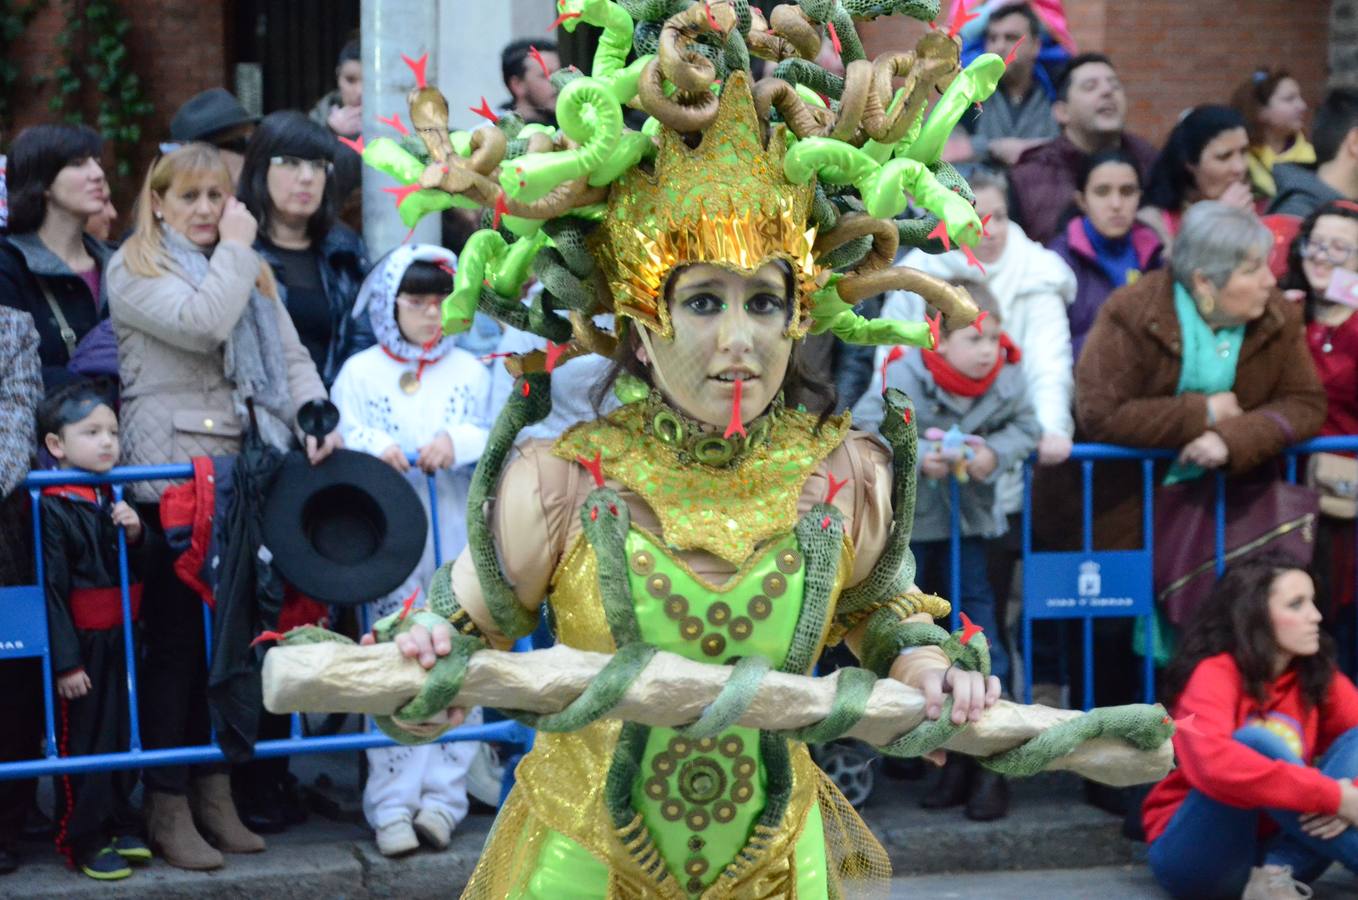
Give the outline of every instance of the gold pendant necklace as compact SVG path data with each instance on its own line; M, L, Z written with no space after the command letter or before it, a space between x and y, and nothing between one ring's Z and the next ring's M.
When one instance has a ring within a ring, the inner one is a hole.
M400 375L399 382L399 386L403 393L407 395L413 395L419 391L421 384L419 376L415 370L407 370Z

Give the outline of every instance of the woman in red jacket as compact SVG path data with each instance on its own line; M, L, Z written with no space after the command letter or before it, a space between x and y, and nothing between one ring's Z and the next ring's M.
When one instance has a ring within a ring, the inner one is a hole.
M1358 772L1358 688L1335 668L1333 641L1321 631L1311 576L1286 556L1268 554L1231 566L1185 630L1181 647L1166 676L1166 687L1175 700L1175 716L1182 724L1174 738L1178 767L1149 793L1142 808L1151 868L1162 887L1178 898L1242 897L1248 900L1312 896L1304 884L1336 861L1358 872L1358 795L1351 778Z

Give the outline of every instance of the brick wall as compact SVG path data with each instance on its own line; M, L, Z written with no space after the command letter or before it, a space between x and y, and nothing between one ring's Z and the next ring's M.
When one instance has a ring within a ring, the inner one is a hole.
M132 68L142 80L144 92L156 108L144 125L144 138L134 165L138 180L155 151L155 144L168 134L168 122L181 103L207 87L227 85L227 3L198 0L121 0L122 8L133 24L127 42ZM15 58L28 84L35 75L52 72L59 57L55 39L64 26L63 4L51 3L34 21L16 47ZM54 121L55 115L47 108L52 89L23 90L14 98L16 130L35 123ZM130 199L135 195L136 185L114 184L116 201L126 223L130 216ZM92 112L86 120L93 122Z
M1281 64L1294 73L1312 105L1322 95L1327 77L1329 0L1204 0L1194 3L1172 0L1065 0L1068 18L1080 51L1106 51L1114 60L1128 89L1130 129L1159 144L1183 109L1203 102L1226 102L1235 86L1260 64ZM912 46L924 26L895 17L860 26L870 56L888 49ZM944 2L945 17L952 3Z
M1282 65L1293 73L1312 106L1321 98L1327 77L1329 0L1217 0L1190 4L1174 0L1112 0L1106 3L1106 27L1102 49L1115 59L1128 90L1130 127L1157 142L1168 132L1182 109L1201 103L1227 101L1233 89L1261 64Z

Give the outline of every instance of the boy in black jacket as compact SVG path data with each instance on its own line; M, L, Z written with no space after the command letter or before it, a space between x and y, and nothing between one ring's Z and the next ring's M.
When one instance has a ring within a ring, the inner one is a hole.
M59 753L64 757L125 751L129 744L129 713L118 552L118 528L124 528L134 572L148 555L153 537L127 502L112 503L106 488L69 485L44 488L41 499L42 541L51 661L61 705L57 711ZM92 879L115 880L132 874L128 862L150 860L150 851L136 834L139 829L129 801L137 772L122 770L60 777L57 781L57 846L70 863ZM75 382L54 390L39 407L38 426L45 447L62 469L102 474L113 468L119 455L118 420L103 394L89 382ZM134 624L140 607L141 585L129 574L130 612Z

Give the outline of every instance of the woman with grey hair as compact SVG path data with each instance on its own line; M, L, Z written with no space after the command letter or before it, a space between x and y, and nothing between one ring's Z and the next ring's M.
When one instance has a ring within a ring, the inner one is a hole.
M1204 200L1186 211L1176 244L1172 269L1153 271L1114 292L1100 310L1076 366L1076 413L1079 439L1145 448L1170 448L1179 452L1174 463L1157 465L1156 477L1181 487L1157 490L1157 523L1169 523L1165 516L1186 517L1192 507L1209 509L1214 484L1200 477L1211 469L1236 477L1256 470L1261 479L1278 477L1276 462L1286 446L1316 435L1325 417L1326 399L1305 343L1301 307L1284 299L1266 262L1273 237L1251 212ZM1139 462L1099 464L1093 480L1095 545L1100 551L1142 548L1142 476ZM1096 628L1094 674L1097 703L1140 700L1139 661L1132 653L1132 620L1101 620ZM1202 529L1200 544L1170 537L1168 528L1157 527L1157 573L1202 551L1206 560L1214 551L1212 529ZM1227 494L1239 498L1241 484Z
M1194 479L1209 469L1224 469L1230 474L1245 473L1276 457L1286 446L1315 435L1324 420L1325 397L1306 347L1300 307L1285 300L1267 263L1274 236L1252 213L1211 200L1195 204L1184 216L1170 272L1153 272L1114 293L1099 314L1076 369L1076 414L1084 436L1094 441L1181 451L1167 478L1170 483Z

